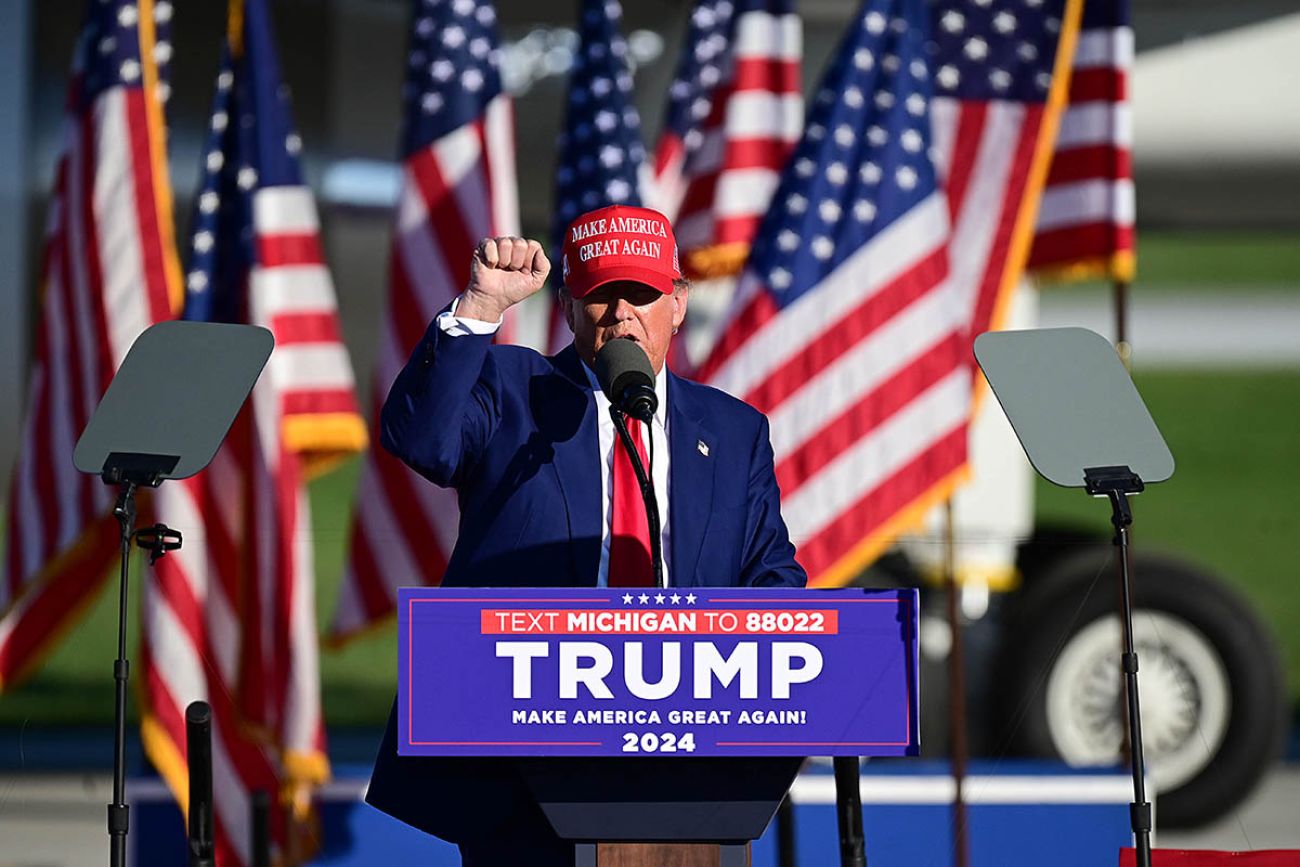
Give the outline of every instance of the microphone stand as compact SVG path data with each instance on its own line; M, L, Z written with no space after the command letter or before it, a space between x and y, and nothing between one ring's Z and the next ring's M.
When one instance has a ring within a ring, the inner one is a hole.
M634 472L638 480L646 510L654 575L655 586L660 589L666 588L663 572L661 528L659 511L654 488L626 426L625 413L611 402L609 410L617 433L630 457ZM652 461L653 439L653 432L649 422L644 422L647 426Z

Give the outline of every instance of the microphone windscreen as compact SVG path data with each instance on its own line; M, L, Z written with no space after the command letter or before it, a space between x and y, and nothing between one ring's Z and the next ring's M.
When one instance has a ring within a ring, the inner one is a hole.
M601 389L614 405L618 405L625 390L632 385L643 385L653 390L654 385L654 371L647 354L636 342L626 339L614 339L605 343L595 357L595 373Z

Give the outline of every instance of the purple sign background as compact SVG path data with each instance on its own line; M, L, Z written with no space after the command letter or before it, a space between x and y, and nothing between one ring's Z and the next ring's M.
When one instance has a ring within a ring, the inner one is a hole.
M917 755L919 739L917 685L917 595L915 590L698 588L638 589L614 588L404 588L399 591L399 754L424 756L619 755ZM680 683L665 697L642 698L665 678L664 663L678 652ZM605 654L612 658L611 671L590 687L574 669L597 667ZM570 697L561 697L562 666L567 669ZM697 682L708 682L712 697L696 696ZM725 670L743 659L751 671ZM628 685L625 666L637 681Z

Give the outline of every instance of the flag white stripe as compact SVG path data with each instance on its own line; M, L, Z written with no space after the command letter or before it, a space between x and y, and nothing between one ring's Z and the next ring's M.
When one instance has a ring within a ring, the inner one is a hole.
M766 168L727 170L720 175L715 193L714 212L718 218L752 215L763 212L780 181L780 176L777 171Z
M315 619L313 534L310 512L303 487L298 485L293 488L295 523L292 539L294 563L289 577L292 582L289 616L290 661L289 692L283 727L283 748L305 754L313 751L317 745L317 735L321 728L320 682Z
M436 141L430 146L430 150L437 164L444 184L450 188L457 187L467 175L477 170L482 154L482 148L477 131L470 123L457 128Z
M514 143L513 104L509 96L501 94L487 104L484 121L488 163L492 184L492 210L493 222L491 233L497 235L518 235L521 231L520 224Z
M734 52L738 59L773 59L787 61L800 61L802 52L802 31L800 19L796 14L774 15L764 11L750 11L739 16L735 23Z
M66 329L68 314L64 307L65 294L60 280L51 275L46 304L46 322L50 339L48 411L51 423L49 449L54 480L43 480L57 491L57 515L56 550L63 550L74 540L82 528L83 518L78 500L78 477L71 464L75 441L71 414L72 399L70 394L68 360L66 353L69 343L69 335Z
M255 306L255 315L262 323L270 323L274 317L287 314L308 313L333 314L336 310L335 292L327 268L320 264L275 266L270 268L255 267L250 270L251 301Z
M16 479L10 483L19 485L18 491L30 492L35 500L29 508L20 508L16 510L17 527L16 538L8 539L8 545L20 545L21 561L20 587L25 586L27 582L43 565L45 554L35 542L38 537L37 530L42 519L40 501L44 497L50 496L51 492L36 483L36 434L37 418L29 406L23 429L22 448L18 457ZM30 396L34 397L43 393L47 374L45 367L38 362L33 368ZM8 582L0 582L0 612L12 602ZM18 620L21 615L11 611L10 619Z
M782 511L796 544L814 537L897 471L952 431L966 423L972 381L966 368L959 368L915 398L906 406L853 445L842 452L793 492L784 492Z
M1134 33L1130 27L1085 29L1080 33L1073 63L1075 70L1095 68L1131 68L1134 58Z
M1131 179L1114 180L1098 178L1077 182L1050 186L1044 191L1037 224L1038 231L1046 231L1071 225L1101 222L1110 222L1122 225L1132 225L1134 221L1134 188Z
M125 116L125 95L119 87L104 92L95 105L95 140L97 165L117 167L117 171L96 172L93 197L102 277L103 308L107 319L112 362L115 370L120 366L135 338L151 323L143 268L134 179L135 169L130 146L133 137Z
M417 303L422 322L428 322L444 306L449 303L459 289L455 290L438 241L432 233L424 203L419 193L418 186L411 182L403 186L401 209L403 213L399 216L397 253L401 260L399 265L407 276L407 282Z
M962 109L960 101L945 97L937 97L931 100L930 107L933 157L935 169L939 177L945 179L950 176L956 142L956 132Z
M65 243L54 248L48 282L61 281L65 264L73 282L70 288L74 300L72 320L77 333L77 344L80 348L80 391L82 416L89 420L102 390L96 371L98 366L93 349L99 343L94 326L96 315L86 253L91 247L86 235L85 214L84 158L83 139L76 123L67 122L65 139L68 173L63 183L68 203L68 218L63 225ZM50 346L55 353L67 351L67 344Z
M769 413L772 447L778 461L802 446L872 391L958 329L961 323L947 285L940 285L924 295L844 353Z
M382 486L382 479L377 471L367 477L368 486L361 489L356 517L367 540L376 570L382 578L385 591L390 591L393 586L401 586L420 582L421 571L409 546L419 541L407 539L394 517L392 511L393 505ZM390 593L390 598L395 601L395 594ZM419 480L425 485L431 485L427 481Z
M260 235L287 234L318 234L320 226L314 201L310 188L303 186L279 186L275 187L262 187L255 192L252 198L253 216L255 232Z
M711 384L735 395L744 395L781 367L808 342L835 326L851 311L910 267L947 241L948 231L947 205L942 195L936 193L928 197L880 232L868 243L855 251L824 279L816 291L806 293L783 310L782 314L760 327L722 366L711 379ZM790 340L790 334L803 335L803 341Z
M1132 144L1132 115L1128 103L1088 102L1075 105L1067 109L1062 117L1056 145L1057 152L1072 148L1099 145L1116 145L1128 149Z
M734 94L727 104L724 123L726 135L733 139L750 138L766 138L787 139L791 137L791 131L801 129L804 108L801 94L778 94L767 91L742 91Z
M1014 150L1024 125L1025 109L1020 103L995 102L989 105L967 188L953 227L950 249L950 272L955 294L954 303L969 316L973 313L999 224L999 219L1013 162L1007 155Z
M346 389L352 387L352 372L346 346L336 342L321 342L284 345L276 348L267 364L267 371L277 396L289 391L323 389Z

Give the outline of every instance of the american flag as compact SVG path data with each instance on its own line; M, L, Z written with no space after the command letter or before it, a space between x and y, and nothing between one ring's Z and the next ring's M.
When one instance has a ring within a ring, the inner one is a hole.
M207 700L213 708L214 813L219 864L250 864L250 797L258 789L272 795L274 840L287 861L302 856L311 787L328 779L319 691L312 532L304 480L324 463L365 446L365 427L355 405L351 364L340 337L334 289L321 253L316 205L302 179L298 157L302 144L291 122L287 91L281 82L266 0L231 3L231 28L223 51L193 223L184 317L193 320L254 323L273 331L276 347L234 429L209 468L197 476L160 487L154 502L157 517L185 534L185 546L146 572L142 625L142 738L147 754L184 807L187 789L184 710L192 700Z
M670 90L664 125L654 156L657 202L672 220L688 277L717 277L738 273L777 184L781 170L802 129L804 111L801 86L802 27L791 0L698 0L691 14L686 40Z
M495 6L486 0L434 3L415 0L404 90L403 179L392 239L388 301L375 376L372 418L377 425L380 406L407 357L415 350L429 321L463 290L468 281L472 251L482 236L519 235L512 106L499 81ZM350 558L331 627L333 640L342 640L389 616L395 610L397 587L417 583L436 585L441 579L456 539L459 515L455 492L431 485L378 446L375 435L361 475L352 534ZM498 339L509 339L509 318Z
M90 2L75 51L42 265L40 315L20 450L9 493L6 533L9 549L0 573L0 689L26 676L96 597L117 557L117 525L111 515L112 491L98 479L78 473L72 465L73 446L129 347L144 327L172 317L180 305L181 282L175 251L163 105L166 99L165 68L172 49L167 36L173 6L163 0L100 2Z
M953 281L967 319L968 345L981 333L999 328L1014 286L1021 278L1033 235L1034 223L1062 107L1082 0L991 0L981 3L945 0L931 6L933 43L930 59L936 84L932 116L936 165L948 196L953 232L950 256Z
M723 336L701 370L701 379L746 400L768 415L784 514L801 561L815 585L843 583L905 524L953 487L965 466L971 375L962 316L949 266L950 212L930 157L933 84L926 51L930 28L926 0L868 0L851 24L819 88L808 121L758 233Z
M1070 279L1104 276L1125 281L1132 280L1135 270L1134 237L1135 198L1131 156L1132 123L1128 101L1128 81L1135 51L1129 0L1085 0L1069 93L1039 214L1028 267L1043 276Z
M565 228L579 215L610 204L654 205L651 172L641 134L640 118L632 101L633 80L627 64L627 44L620 31L621 7L617 0L582 0L578 30L580 39L569 78L564 128L560 136L555 186L555 206L551 229L553 248L552 262L559 262ZM549 346L554 353L568 344L572 336L556 305L552 307ZM559 268L554 269L555 280L564 279Z

